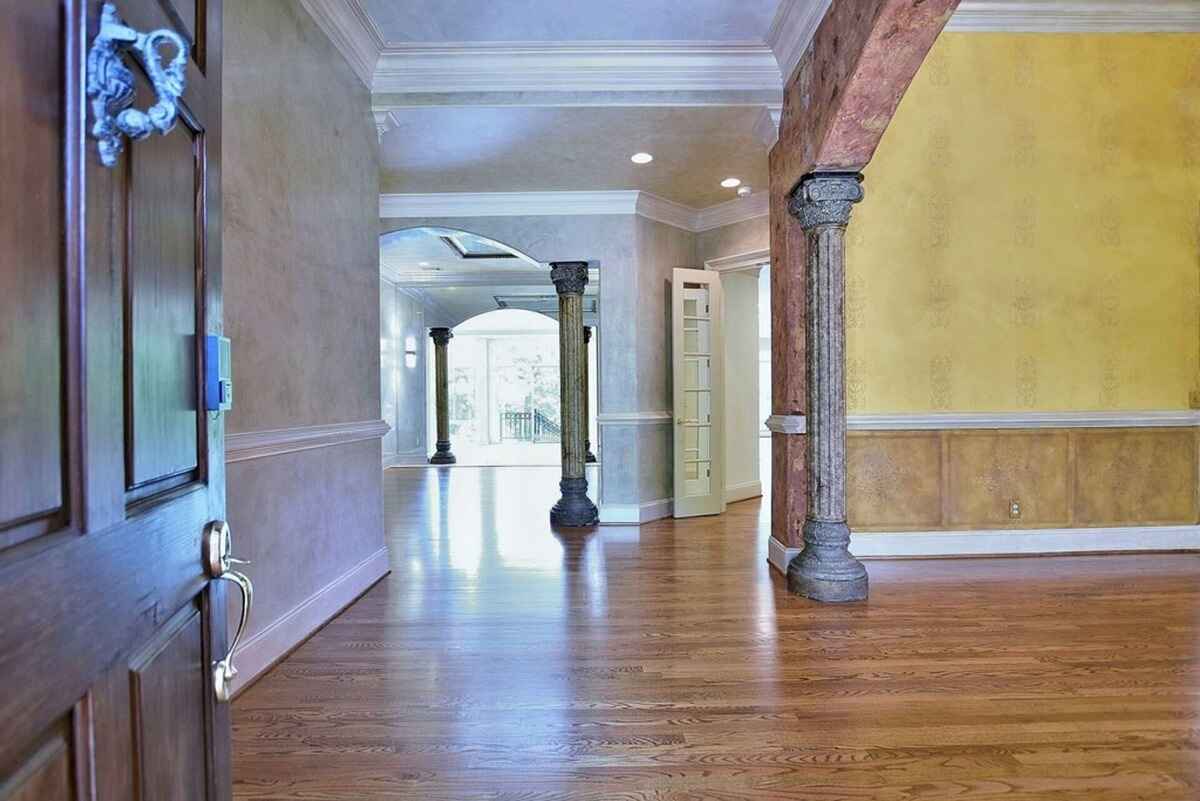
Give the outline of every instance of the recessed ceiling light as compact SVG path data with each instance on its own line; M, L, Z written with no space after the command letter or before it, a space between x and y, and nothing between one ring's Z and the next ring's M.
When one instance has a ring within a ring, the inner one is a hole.
M721 186L725 188L736 188L742 183L740 179L734 177L730 177L721 181Z
M638 152L631 156L631 161L636 164L642 165L647 164L653 161L653 157L651 154L644 152Z
M752 194L753 190L750 186L746 185L740 186L737 190L737 195L743 197L748 196Z
M426 268L430 266L430 263L426 261L422 261L418 263L418 267Z

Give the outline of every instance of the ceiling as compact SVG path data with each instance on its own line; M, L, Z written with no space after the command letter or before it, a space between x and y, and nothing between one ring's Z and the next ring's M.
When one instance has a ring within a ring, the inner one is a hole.
M626 108L493 107L435 106L409 109L394 113L395 128L384 135L381 147L381 189L385 193L641 190L699 209L736 198L736 191L719 186L722 179L733 175L754 188L766 189L768 148L753 132L760 110L749 107L665 108L642 107ZM654 162L641 166L631 163L630 156L640 150L653 154Z
M381 240L380 256L382 272L394 281L405 283L413 281L413 276L428 276L428 280L442 280L451 277L489 274L495 271L526 271L543 268L538 262L499 242L457 230L432 227L421 227L402 230L387 234ZM491 253L498 254L493 258L480 258Z
M385 43L624 41L687 41L764 42L779 0L579 0L359 0Z

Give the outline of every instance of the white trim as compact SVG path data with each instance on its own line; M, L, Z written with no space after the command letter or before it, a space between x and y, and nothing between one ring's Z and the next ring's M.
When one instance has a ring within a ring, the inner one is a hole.
M286 454L310 449L327 447L363 441L380 439L390 431L391 427L383 420L355 422L227 434L225 440L225 463L231 463Z
M371 90L376 94L439 94L505 92L586 92L767 91L778 92L783 82L774 53L764 44L750 42L600 41L596 42L479 42L401 43L386 46L379 55Z
M895 414L877 415L852 415L847 418L849 430L870 431L974 429L1110 428L1167 427L1187 427L1200 426L1200 411L1192 410L1172 411L975 413Z
M733 503L753 498L761 497L763 493L761 481L756 480L748 482L743 482L732 485L727 485L725 491L725 503Z
M768 248L709 260L705 262L705 268L709 270L723 273L753 270L768 265L770 260L770 253Z
M1093 428L1163 428L1200 427L1200 410L1170 410L1166 411L981 413L879 414L847 416L847 428L852 431L951 430L968 429L1001 430L1020 429ZM806 433L806 418L802 415L771 415L764 424L773 433L796 434Z
M382 47L382 41L372 21L356 0L300 0L301 4L344 57L356 74L368 88L372 85Z
M803 550L799 548L790 548L778 540L773 535L768 538L768 553L767 560L770 566L782 574L786 576L788 566L792 560Z
M601 504L599 508L599 523L603 525L639 525L656 520L671 517L674 509L673 499L667 498L636 504Z
M638 215L696 233L768 215L770 198L765 191L698 210L640 190L600 190L596 191L541 191L517 192L380 194L380 218L425 218L519 216Z
M243 642L236 651L234 661L238 670L232 686L235 695L330 620L339 614L357 598L390 572L388 551L385 546L342 574ZM249 573L253 580L253 569Z
M765 427L772 433L787 434L802 434L806 433L806 417L803 415L786 415L772 414L764 423Z
M1192 0L1028 0L1016 2L1009 0L963 0L945 30L957 31L990 32L994 31L1025 32L1117 33L1124 32L1192 32L1200 30L1200 4Z
M392 272L388 271L383 274L383 278L401 288L425 287L430 288L483 286L488 287L532 287L545 286L549 294L554 294L555 290L551 282L549 269L539 270L525 270L501 268L487 272L421 271ZM601 270L592 267L589 272L588 295L595 294L595 289L601 278Z
M698 233L769 215L769 194L766 187L760 187L760 191L746 197L739 197L729 201L698 210L695 214L690 230Z
M833 0L782 0L767 34L767 40L776 58L784 85L789 82L803 55L808 48L820 24Z
M781 120L782 108L781 104L762 107L754 127L754 134L770 151L779 139L779 128Z
M596 417L598 425L658 425L671 423L674 417L673 412L666 411L624 412L598 414Z
M414 450L398 453L384 454L382 458L382 465L384 469L392 467L426 465L428 465L429 456L423 447Z
M850 552L857 557L865 559L988 556L998 557L1080 553L1114 553L1148 551L1200 551L1200 526L1139 526L1092 528L885 532L851 532ZM771 536L768 543L768 563L781 573L786 574L787 566L803 549L785 546Z

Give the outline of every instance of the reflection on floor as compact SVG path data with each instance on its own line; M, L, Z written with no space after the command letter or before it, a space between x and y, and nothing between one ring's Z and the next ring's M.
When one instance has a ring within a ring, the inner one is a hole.
M766 512L758 500L735 504L723 517L559 533L549 530L546 511L556 496L554 469L388 470L385 481L394 573L234 702L236 796L243 799L343 799L652 801L786 799L1142 801L1199 798L1200 555L872 562L872 600L864 605L822 607L791 596L765 563Z
M486 445L464 444L455 444L453 450L460 466L561 466L561 446L558 442L548 443L537 443L513 441Z

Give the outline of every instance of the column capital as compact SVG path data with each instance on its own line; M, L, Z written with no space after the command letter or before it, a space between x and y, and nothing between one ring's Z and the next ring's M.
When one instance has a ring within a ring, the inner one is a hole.
M588 282L588 262L580 261L570 262L551 262L551 279L554 284L559 295L568 295L573 294L582 295Z
M583 329L584 341L585 345L590 343L592 338L593 330L592 326L584 326Z
M856 173L814 173L804 178L789 200L789 212L800 221L802 228L807 231L822 226L833 226L844 227L848 225L853 205L865 198L862 186L863 175Z
M442 346L446 346L453 337L451 329L444 327L434 327L429 330L429 334L436 345Z

